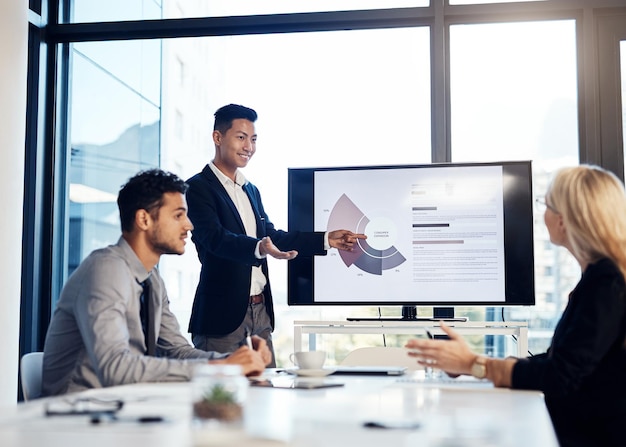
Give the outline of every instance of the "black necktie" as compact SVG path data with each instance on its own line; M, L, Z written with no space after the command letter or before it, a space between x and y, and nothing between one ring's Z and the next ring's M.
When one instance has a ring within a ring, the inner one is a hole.
M140 299L140 317L145 339L145 342L147 349L146 355L154 356L156 351L155 343L154 324L154 317L153 312L151 309L151 288L150 277L141 283L143 290Z

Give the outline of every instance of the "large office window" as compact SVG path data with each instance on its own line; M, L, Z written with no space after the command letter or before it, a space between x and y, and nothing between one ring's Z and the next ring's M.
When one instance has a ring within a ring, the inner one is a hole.
M142 169L159 164L160 114L160 42L155 40L99 43L77 43L72 45L71 60L71 80L69 110L70 157L69 166L69 211L67 216L69 227L67 271L71 273L88 253L95 249L116 241L120 233L119 219L116 198L121 185L133 174Z
M621 0L599 0L583 6L579 1L353 0L320 1L192 0L114 0L107 2L75 0L61 3L63 18L45 34L50 44L59 45L60 82L56 104L49 104L46 120L58 123L57 134L45 137L46 153L67 155L54 160L56 176L47 182L42 201L55 194L65 194L54 203L69 203L60 210L62 225L41 238L53 248L50 262L69 274L92 249L114 242L120 233L115 198L121 184L140 169L159 165L188 179L213 157L211 138L212 114L221 105L235 101L257 109L258 152L243 173L260 188L269 215L279 228L287 225L287 167L533 159L535 195L541 195L554 169L587 160L623 172L623 145L611 121L597 110L613 110L613 83L596 84L595 74L609 63L595 67L593 23L602 34L601 17L612 17ZM538 213L535 235L537 307L503 310L504 318L529 320L531 350L541 351L549 339L569 288L580 272L563 250L550 245ZM399 309L315 307L291 308L286 307L286 263L270 260L270 273L277 304L276 342L279 353L291 352L292 319L329 319L366 315L398 315ZM190 243L184 256L164 256L159 266L165 277L173 308L185 333L200 267ZM457 313L475 319L499 317L499 309L457 308ZM64 277L42 282L41 296L59 289ZM379 344L385 340L375 335L358 341L363 344ZM166 22L160 19L195 17L193 21ZM52 222L42 219L44 229L56 224L56 214ZM352 339L337 351L352 349ZM50 72L48 86L58 73ZM117 21L137 21L110 25Z
M574 20L464 25L452 25L450 32L451 153L453 161L533 160L534 195L541 198L554 171L558 167L578 164L577 78L576 73L576 29ZM568 291L572 289L580 277L580 270L575 260L565 249L551 246L540 209L535 212L535 231L536 306L529 308L510 308L505 314L505 318L529 321L531 329L531 351L540 352L546 349L551 337L551 332L566 302Z
M430 36L428 27L250 36L173 39L162 41L162 65L158 57L159 41L114 42L75 45L72 98L72 177L99 192L106 191L111 199L123 181L139 169L151 164L161 166L187 179L211 160L214 152L211 137L213 112L226 103L239 103L255 108L259 114L257 152L244 174L260 188L267 212L277 227L287 229L287 168L305 166L428 163L431 157ZM106 204L92 204L93 213L83 206L73 205L70 247L81 244L81 259L93 249L114 241L119 233L114 202L109 200ZM200 268L192 243L183 257L163 256L160 267L166 281L172 307L185 331ZM306 318L321 317L322 309L290 311L286 305L286 262L271 262L270 271L278 317L275 337L278 351L287 354L291 349L291 323L296 315ZM107 57L116 53L120 62L128 57L135 62L130 67L119 66ZM160 101L152 88L162 73ZM83 148L89 147L93 158L88 164L84 162ZM137 75L132 79L125 76L134 69Z
M72 134L70 258L69 271L94 248L113 242L119 233L113 196L125 179L144 166L159 165L187 178L199 171L214 156L211 138L212 113L220 106L234 101L257 109L258 150L244 174L261 189L269 216L279 228L287 228L287 171L289 167L424 163L431 161L430 28L411 28L250 36L234 36L80 44L73 45ZM575 22L571 21L501 24L453 25L450 30L451 142L453 161L481 161L533 159L537 195L544 189L554 167L577 163ZM564 304L563 297L578 275L565 252L544 244L548 237L539 214L536 219L537 307L508 310L504 318L530 320L535 336L531 338L531 350L543 350ZM275 338L278 353L290 352L293 319L339 319L350 316L376 313L376 309L324 307L294 309L286 306L286 263L270 259L270 271L276 301L277 323ZM184 257L163 256L160 267L166 281L173 310L186 331L200 268L193 245L189 243ZM109 200L76 203L72 194L80 186L90 187L92 194L107 192ZM473 320L488 318L478 309L457 309L457 314L472 315ZM101 93L104 84L112 84L106 95Z
M536 165L578 163L577 85L576 64L576 29L574 20L488 24L454 25L450 27L450 59L451 135L452 155L453 161L481 161L497 159L530 159Z

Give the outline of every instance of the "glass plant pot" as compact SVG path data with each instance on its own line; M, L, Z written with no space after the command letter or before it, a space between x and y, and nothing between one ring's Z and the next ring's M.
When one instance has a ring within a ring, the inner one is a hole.
M247 395L248 381L243 374L240 365L217 365L207 364L196 367L192 381L192 392L193 412L195 420L214 420L226 422L241 422L243 417L243 406Z

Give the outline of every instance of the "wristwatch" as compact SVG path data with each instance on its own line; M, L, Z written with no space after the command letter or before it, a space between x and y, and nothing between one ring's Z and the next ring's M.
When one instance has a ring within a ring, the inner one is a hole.
M471 374L476 378L480 379L484 379L487 375L487 357L482 355L478 355L475 360L471 367Z

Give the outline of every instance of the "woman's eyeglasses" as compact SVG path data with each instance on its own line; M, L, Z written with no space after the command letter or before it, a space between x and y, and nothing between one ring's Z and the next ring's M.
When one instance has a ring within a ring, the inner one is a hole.
M544 198L537 198L535 202L539 205L539 209L542 211L546 209L546 208L550 209L553 213L559 214L558 210L554 207L552 205L548 204Z

